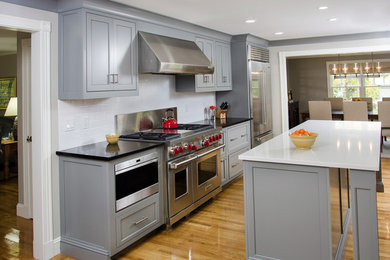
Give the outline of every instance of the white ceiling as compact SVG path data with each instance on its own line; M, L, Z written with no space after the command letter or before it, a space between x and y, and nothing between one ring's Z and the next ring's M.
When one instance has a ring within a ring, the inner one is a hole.
M390 0L272 0L148 0L110 0L121 3L206 27L233 35L247 33L255 35L268 40L278 40L337 35L386 31L390 31ZM248 24L244 23L248 19L255 19L256 23ZM327 10L319 11L318 6L328 6ZM284 32L284 35L275 35L274 32ZM329 22L330 18L337 18L336 22Z
M16 39L17 32L15 31L6 30L0 29L0 56L15 54L17 51L17 37Z

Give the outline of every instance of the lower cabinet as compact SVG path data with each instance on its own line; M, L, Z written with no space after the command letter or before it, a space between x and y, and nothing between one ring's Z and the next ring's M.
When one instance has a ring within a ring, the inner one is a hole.
M238 159L239 155L249 150L250 150L250 120L245 122L228 127L223 128L223 134L225 146L224 150L221 154L222 185L224 185L231 181L237 177L242 175L243 169L243 165L242 161Z
M60 156L59 164L60 168L60 194L61 226L61 253L79 259L103 259L107 260L160 226L164 224L164 186L161 148L155 148L109 161L87 159L69 156ZM127 173L132 174L133 178L127 180L129 189L134 188L135 177L139 172L156 170L158 175L156 187L150 195L140 198L138 193L136 199L131 197L127 207L118 207L119 197L122 190L118 193L119 188L124 186L117 183L120 179L116 178ZM146 161L135 166L129 164L143 159ZM141 170L141 166L146 168Z
M154 225L158 223L159 219L159 194L155 194L145 199L144 203L139 203L122 211L116 215L116 244L118 247L121 246L127 242L135 239L139 233L141 233L149 228Z

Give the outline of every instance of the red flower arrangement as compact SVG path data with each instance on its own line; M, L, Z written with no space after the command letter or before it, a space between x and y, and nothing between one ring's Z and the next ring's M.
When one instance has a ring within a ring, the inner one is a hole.
M216 107L212 105L210 107L211 110L214 110Z

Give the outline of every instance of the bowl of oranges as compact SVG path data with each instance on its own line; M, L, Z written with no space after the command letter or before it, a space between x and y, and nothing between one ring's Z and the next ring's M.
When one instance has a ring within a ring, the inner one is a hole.
M301 149L311 149L311 148L315 142L318 135L319 134L311 132L304 130L306 129L301 129L294 131L295 132L289 134L291 140L296 147L296 148Z

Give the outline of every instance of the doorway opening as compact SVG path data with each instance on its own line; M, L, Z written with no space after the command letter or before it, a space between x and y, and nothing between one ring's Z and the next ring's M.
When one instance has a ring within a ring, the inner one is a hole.
M31 156L31 150L27 148L25 143L18 140L18 137L23 139L24 134L31 132L29 108L30 92L31 34L18 32L12 30L0 29L0 138L1 142L0 155L0 192L3 202L0 211L0 219L4 220L0 228L1 243L5 245L1 250L1 255L7 258L33 258L33 231L32 208L31 179L31 160L27 159Z

